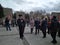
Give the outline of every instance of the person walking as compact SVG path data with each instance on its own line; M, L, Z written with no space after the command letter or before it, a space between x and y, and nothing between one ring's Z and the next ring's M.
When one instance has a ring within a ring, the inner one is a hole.
M47 18L44 18L42 21L41 25L43 36L43 38L46 38L46 34L47 24Z
M32 18L30 19L30 23L31 35L33 33L34 25L34 19Z
M11 31L10 23L8 22L10 21L8 17L6 17L5 22L6 29L7 31L10 30Z
M35 20L35 36L38 32L39 35L40 25L40 21L38 16Z
M60 20L58 23L58 37L60 37Z
M20 14L18 19L17 20L17 24L19 28L19 34L21 39L23 39L24 35L23 35L25 27L25 21L22 15Z
M53 16L52 20L51 18L51 36L53 40L51 42L54 44L58 43L57 42L56 37L58 26L58 22L56 16Z
M50 30L51 20L48 20L48 26L47 24L48 29L47 33L50 34Z

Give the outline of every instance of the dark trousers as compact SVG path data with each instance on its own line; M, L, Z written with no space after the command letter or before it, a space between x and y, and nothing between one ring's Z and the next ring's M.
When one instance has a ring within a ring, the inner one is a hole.
M38 33L39 35L39 30L41 29L37 28L36 27L35 34L37 34Z
M43 36L44 37L46 37L46 30L42 30Z
M31 28L31 35L33 32L33 28Z
M48 32L46 33L50 34L50 27L48 27Z
M60 38L60 28L58 31L58 35Z
M23 32L24 34L24 27L19 27L19 32L20 38L23 38L24 37Z
M10 25L5 25L6 27L7 32L9 29L11 32L11 29Z
M51 36L54 42L55 40L56 42L56 33L58 32L51 32Z

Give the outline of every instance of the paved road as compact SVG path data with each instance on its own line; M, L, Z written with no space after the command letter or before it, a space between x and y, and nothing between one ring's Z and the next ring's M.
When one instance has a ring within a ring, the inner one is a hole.
M18 38L20 37L17 35L14 36L0 36L0 45L23 45L22 40Z
M47 34L46 38L45 39L41 38L43 37L43 35L41 31L40 32L38 35L35 35L34 31L33 34L25 34L25 37L29 44L31 45L55 45L50 42L53 40L52 39L50 35L51 34ZM60 45L60 39L57 35L57 44L54 44L56 45ZM29 26L28 28L29 32L30 32ZM34 30L35 32L35 29Z
M12 31L6 31L4 27L0 27L0 45L23 45L22 41L23 40L19 39L18 30L17 32L16 28L12 28Z
M39 35L35 35L34 33L32 34L30 34L30 28L28 27L25 28L24 36L25 38L23 40L19 39L19 34L18 36L19 32L18 34L18 28L14 27L12 27L12 31L6 31L4 27L1 27L0 30L0 45L54 45L49 41L53 41L52 40L51 36L47 34L47 36L44 40L42 37L43 36L41 30ZM57 39L58 43L55 45L60 45L60 39L57 35ZM35 32L35 29L34 30Z
M0 27L0 45L29 45L29 43L27 41L25 37L24 38L22 41L19 37L19 35L18 28L16 27L11 27L12 30L10 31L6 31L5 27Z

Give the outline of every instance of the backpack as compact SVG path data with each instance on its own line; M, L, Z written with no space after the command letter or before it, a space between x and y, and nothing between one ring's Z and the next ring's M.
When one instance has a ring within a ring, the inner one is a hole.
M58 22L57 21L53 21L53 25L52 23L53 27L53 28L57 28L58 26Z

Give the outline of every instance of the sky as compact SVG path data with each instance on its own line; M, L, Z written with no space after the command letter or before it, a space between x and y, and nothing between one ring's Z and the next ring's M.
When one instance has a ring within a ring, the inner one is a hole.
M24 11L28 11L26 12L33 10L38 10L43 9L47 11L47 12L50 11L48 12L55 11L60 11L60 0L0 0L0 3L3 7L8 8L12 8L14 12L15 11L21 11L19 10Z

